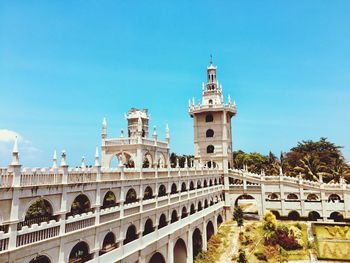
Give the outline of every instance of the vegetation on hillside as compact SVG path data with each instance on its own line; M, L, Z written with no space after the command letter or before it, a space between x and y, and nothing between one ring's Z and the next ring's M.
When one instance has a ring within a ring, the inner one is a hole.
M260 173L263 171L268 175L276 175L280 174L280 171L289 176L300 176L305 179L310 180L338 183L342 177L350 184L350 165L345 163L345 159L341 151L342 147L338 146L324 138L320 138L320 141L315 141L309 140L300 142L294 147L290 149L290 151L281 153L280 157L278 158L271 152L266 156L256 152L250 153L246 153L240 150L233 152L234 168L243 169L245 165L248 169L248 170L254 173Z

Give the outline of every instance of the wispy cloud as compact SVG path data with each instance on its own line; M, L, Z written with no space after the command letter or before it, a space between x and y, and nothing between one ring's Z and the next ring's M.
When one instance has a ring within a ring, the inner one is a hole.
M31 141L26 139L20 134L18 132L6 129L0 129L0 159L4 160L8 162L9 162L11 155L12 148L15 138L17 137L19 145L19 147L20 155L33 160L37 158L39 153L41 152ZM2 166L5 163L1 163Z

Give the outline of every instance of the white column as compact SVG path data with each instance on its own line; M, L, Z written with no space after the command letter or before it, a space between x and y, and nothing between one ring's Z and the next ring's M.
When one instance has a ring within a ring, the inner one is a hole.
M206 224L204 220L202 224L202 229L203 229L202 231L203 251L207 251L207 239Z
M187 263L193 263L193 250L192 235L192 231L190 228L187 233Z
M174 261L174 254L173 256L174 247L173 240L170 238L168 242L168 257L166 262L169 263L173 263Z

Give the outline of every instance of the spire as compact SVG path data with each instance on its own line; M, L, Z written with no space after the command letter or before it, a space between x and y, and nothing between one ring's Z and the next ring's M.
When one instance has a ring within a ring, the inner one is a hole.
M52 167L53 169L57 168L57 154L55 149L54 151L53 158L53 162Z
M99 155L98 146L96 146L95 155L95 161L94 166L100 166L99 161Z
M106 139L107 137L107 124L106 119L104 116L102 123L102 139Z
M12 158L11 165L16 166L20 165L19 160L18 142L18 138L16 135L15 139L12 153Z
M85 162L85 158L86 157L82 156L81 169L85 170L86 166Z
M59 165L63 166L67 166L66 161L66 154L65 150L63 150L61 156L61 164Z
M157 139L157 135L156 126L154 126L153 131L153 138L156 140Z
M176 168L177 168L181 167L179 165L179 160L180 159L176 158Z
M228 104L231 104L231 97L232 96L228 95Z
M168 143L169 143L170 137L170 132L168 124L166 124L166 136L165 136Z
M122 128L121 131L120 137L123 138L124 138L124 130Z

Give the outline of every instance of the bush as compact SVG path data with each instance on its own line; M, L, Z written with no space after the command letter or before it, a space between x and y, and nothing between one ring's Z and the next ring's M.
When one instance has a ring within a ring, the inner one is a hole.
M269 211L265 213L263 220L263 228L266 230L270 231L274 231L276 229L277 225L277 221L275 215L271 212Z
M265 261L267 261L267 258L265 254L260 252L258 252L254 253L254 254L258 260Z
M239 251L238 262L239 263L246 263L248 262L246 258L245 251L240 249Z
M266 238L265 241L265 245L268 246L274 246L278 244L279 245L284 249L287 250L294 250L302 248L302 247L298 242L293 234L289 233L289 231L285 231L285 229L281 228L280 228L275 231L275 235L273 235L269 238Z

